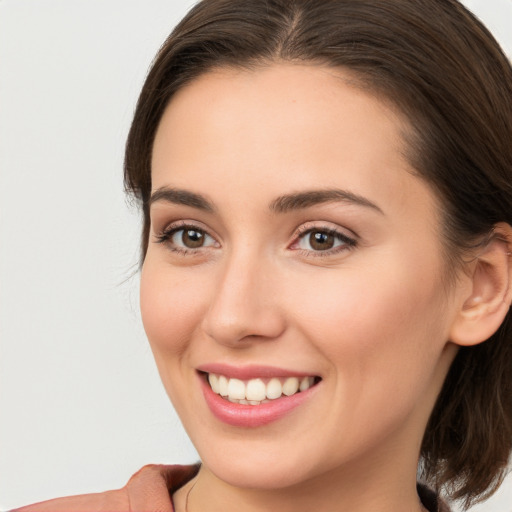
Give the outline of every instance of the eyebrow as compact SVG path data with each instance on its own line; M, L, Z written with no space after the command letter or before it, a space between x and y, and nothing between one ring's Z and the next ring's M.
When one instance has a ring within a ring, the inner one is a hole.
M334 202L346 202L373 209L383 215L384 213L381 208L368 199L364 197L346 190L336 189L328 189L324 190L314 190L288 194L280 196L271 203L270 210L280 213L285 213L291 211L308 208L320 204Z
M188 206L208 212L213 212L215 209L212 203L203 196L199 194L185 190L174 188L162 187L153 192L149 201L150 207L154 202L163 201L175 204Z
M333 202L343 202L350 203L373 209L381 214L384 214L380 207L368 199L364 197L346 190L336 189L326 189L324 190L313 190L287 194L280 196L270 203L269 207L272 212L283 213L308 208L316 205ZM189 206L207 212L214 212L215 208L213 204L202 195L182 189L174 188L162 187L153 192L149 201L149 205L159 201L163 201L175 204Z

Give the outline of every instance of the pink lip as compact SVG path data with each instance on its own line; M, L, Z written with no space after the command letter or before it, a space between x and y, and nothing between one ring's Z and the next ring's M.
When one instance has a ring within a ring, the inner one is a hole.
M249 380L255 378L291 377L300 377L313 376L313 374L300 372L274 367L258 365L239 366L233 366L221 363L212 363L199 366L197 370L201 372L222 375L232 378L237 378L241 380Z
M214 393L204 377L205 376L198 375L205 400L212 414L219 420L229 425L237 427L253 428L263 426L276 421L280 419L299 406L307 400L316 392L318 385L312 387L305 391L300 392L290 396L286 396L258 405L246 405L229 402L229 401ZM224 375L226 373L218 372Z

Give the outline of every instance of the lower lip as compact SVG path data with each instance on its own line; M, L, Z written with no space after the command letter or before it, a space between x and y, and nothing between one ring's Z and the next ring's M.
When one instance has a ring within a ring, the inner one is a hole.
M203 394L207 404L214 416L219 420L229 425L238 427L253 428L263 426L276 421L282 418L297 407L301 405L315 393L318 384L305 391L299 392L291 396L286 396L258 405L248 405L233 403L213 392L211 388L204 378L200 376Z

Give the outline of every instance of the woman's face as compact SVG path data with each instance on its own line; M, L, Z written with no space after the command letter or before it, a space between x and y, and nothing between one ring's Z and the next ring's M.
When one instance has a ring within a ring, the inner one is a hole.
M223 70L206 74L177 93L164 114L154 142L150 239L141 279L141 304L143 321L163 383L206 467L228 483L253 487L281 487L300 483L329 471L414 468L424 427L455 350L447 341L459 304L455 289L446 289L438 210L435 197L427 185L414 175L405 157L402 136L407 127L398 114L377 99L349 85L343 72L315 66L276 65L254 71ZM215 392L207 382L208 374L213 374Z

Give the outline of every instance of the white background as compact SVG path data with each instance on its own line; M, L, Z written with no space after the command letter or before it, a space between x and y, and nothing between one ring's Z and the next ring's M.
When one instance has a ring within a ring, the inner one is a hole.
M0 511L56 496L98 491L122 486L139 467L149 462L176 463L192 462L198 459L163 391L139 320L137 263L139 236L139 215L127 206L122 190L122 163L124 143L137 95L152 57L174 25L193 3L187 0L0 0ZM512 56L512 0L469 0L465 2L485 21ZM495 498L473 511L512 512L512 478Z

